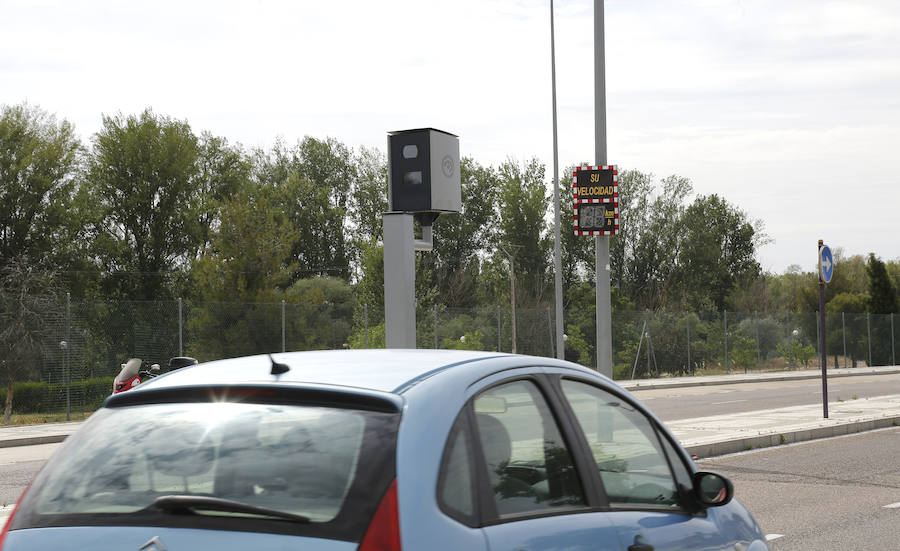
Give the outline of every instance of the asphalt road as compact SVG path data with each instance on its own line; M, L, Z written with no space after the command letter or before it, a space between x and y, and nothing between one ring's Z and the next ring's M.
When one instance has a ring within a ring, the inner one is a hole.
M900 549L900 429L894 428L831 439L815 441L699 461L699 468L720 472L734 481L737 498L752 512L766 534L774 538L769 542L773 551L815 550L819 551L872 550Z
M18 498L56 448L61 444L56 443L31 446L13 447L0 449L0 506L14 505ZM0 517L5 516L0 510Z
M819 378L809 380L747 383L727 385L646 390L637 390L632 393L664 421L720 415L739 412L773 409L801 405L822 404L822 384ZM829 402L846 401L870 397L900 394L900 374L832 378L828 380Z

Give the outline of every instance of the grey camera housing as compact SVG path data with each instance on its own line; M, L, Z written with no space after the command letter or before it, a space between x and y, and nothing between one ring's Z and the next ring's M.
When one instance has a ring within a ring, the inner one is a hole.
M424 128L392 132L388 133L388 157L389 167L388 190L389 208L391 212L428 213L460 212L461 206L461 184L459 168L459 143L458 136L432 128Z

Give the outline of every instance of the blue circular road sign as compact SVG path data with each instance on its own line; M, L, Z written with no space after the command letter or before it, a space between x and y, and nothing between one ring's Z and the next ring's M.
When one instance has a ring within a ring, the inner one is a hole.
M834 270L834 261L832 253L829 247L823 245L819 250L819 270L820 280L825 283L829 283L832 278Z

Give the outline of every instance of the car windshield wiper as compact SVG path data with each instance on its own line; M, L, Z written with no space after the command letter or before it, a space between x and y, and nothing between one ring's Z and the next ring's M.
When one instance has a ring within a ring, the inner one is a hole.
M150 506L171 513L189 513L196 514L196 510L204 510L241 513L278 518L301 523L310 523L309 517L293 513L253 505L238 501L205 496L187 495L168 495L156 498Z

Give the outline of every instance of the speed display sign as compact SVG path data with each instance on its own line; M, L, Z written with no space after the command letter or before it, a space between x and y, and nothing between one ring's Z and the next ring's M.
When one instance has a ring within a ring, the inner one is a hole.
M577 167L573 173L574 225L574 231L576 235L614 235L618 233L619 225L619 214L617 169L615 165L608 166L594 166Z

